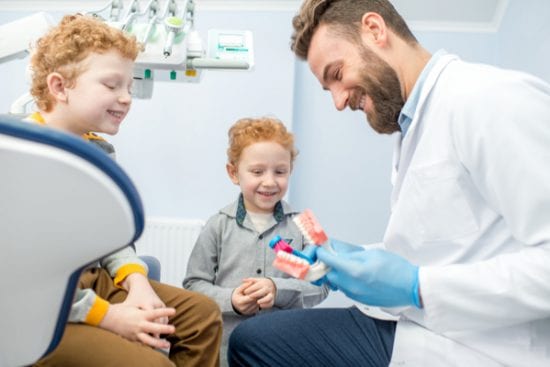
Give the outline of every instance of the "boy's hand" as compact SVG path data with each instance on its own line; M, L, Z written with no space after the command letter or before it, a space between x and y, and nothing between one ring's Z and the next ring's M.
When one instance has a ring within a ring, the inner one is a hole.
M251 315L255 314L259 311L259 307L256 299L249 296L244 293L244 290L251 285L251 282L243 282L239 287L235 288L232 294L231 299L232 304L234 309L239 313L243 315Z
M250 285L244 289L243 293L248 296L256 300L257 304L260 309L268 309L273 307L276 295L276 287L273 281L269 278L247 278L243 280L243 284L248 282Z
M137 273L132 273L121 284L128 292L126 299L123 303L129 306L133 306L143 310L152 310L166 307L163 301L160 299L151 286L148 279L143 274ZM163 324L168 324L168 317L163 317L154 321ZM154 334L154 337L160 338L160 334Z
M165 307L164 302L160 299L151 286L148 279L143 274L137 273L133 273L126 277L126 278L121 285L128 291L128 295L124 303L138 307L144 310L151 310Z
M145 310L123 303L110 305L106 314L98 326L115 333L131 341L137 341L152 347L157 348L166 349L170 348L170 343L166 340L154 336L154 335L171 334L175 332L175 326L169 325L155 321L161 319L167 319L175 314L175 309L163 307L152 310Z

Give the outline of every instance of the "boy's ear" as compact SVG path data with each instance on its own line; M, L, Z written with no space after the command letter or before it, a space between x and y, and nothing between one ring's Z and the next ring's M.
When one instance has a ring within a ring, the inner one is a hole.
M226 169L229 177L232 182L237 185L239 184L239 181L237 175L237 169L233 164L229 163L226 164Z
M47 77L47 84L50 95L58 102L67 102L68 98L66 91L66 80L61 74L57 72L52 72Z

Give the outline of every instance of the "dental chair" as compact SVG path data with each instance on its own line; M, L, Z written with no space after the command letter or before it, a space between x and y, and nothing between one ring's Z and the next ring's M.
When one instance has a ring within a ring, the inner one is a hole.
M0 293L0 367L30 365L54 349L61 339L81 270L91 263L132 243L141 235L144 223L143 207L138 192L124 171L110 158L96 147L77 137L44 127L16 120L8 116L0 116Z

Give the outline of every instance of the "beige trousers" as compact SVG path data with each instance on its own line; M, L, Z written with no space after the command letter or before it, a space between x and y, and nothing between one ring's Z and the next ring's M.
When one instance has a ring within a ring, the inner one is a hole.
M167 337L171 344L169 358L163 353L142 344L130 341L113 333L100 328L83 324L68 323L60 343L55 350L37 363L35 367L54 366L102 367L113 366L149 367L153 366L204 367L219 365L219 350L222 332L222 322L219 308L215 302L201 294L152 281L150 281L153 288L161 300L168 306L176 309L176 315L171 318L170 323L176 327L175 333ZM104 269L94 268L84 272L79 281L80 288L93 288L98 295L111 303L119 303L125 300L127 292L114 286L112 279Z

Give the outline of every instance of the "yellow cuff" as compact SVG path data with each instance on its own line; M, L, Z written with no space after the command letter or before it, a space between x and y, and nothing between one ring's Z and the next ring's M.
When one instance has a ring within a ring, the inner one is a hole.
M109 307L109 303L105 300L97 296L84 322L89 325L96 326L101 322L107 312Z
M146 278L147 276L147 270L140 265L136 264L128 264L123 266L119 269L118 270L114 279L114 285L119 288L122 288L120 284L125 280L127 276L134 273L138 273L143 274Z
M38 112L33 112L28 118L32 121L37 123L41 125L45 125L46 124L44 119L42 115Z

